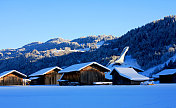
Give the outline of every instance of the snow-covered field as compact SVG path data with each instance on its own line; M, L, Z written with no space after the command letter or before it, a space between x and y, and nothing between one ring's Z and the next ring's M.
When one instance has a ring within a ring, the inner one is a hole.
M147 85L128 86L122 85L124 86L9 86L3 87L2 85L0 88L0 108L176 108L176 104L175 100L176 96L176 84L158 84L160 85L155 85L145 86Z

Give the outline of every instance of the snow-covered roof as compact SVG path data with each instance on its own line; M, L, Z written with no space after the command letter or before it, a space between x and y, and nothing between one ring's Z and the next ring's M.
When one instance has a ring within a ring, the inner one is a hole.
M84 68L93 64L95 64L107 70L108 71L110 71L110 69L96 62L86 62L88 63L84 63L72 65L58 72L59 73L66 73L75 71L79 71Z
M138 67L134 66L129 66L129 68L131 68L136 69L142 72L144 72L144 70Z
M155 75L158 75L156 76L163 75L171 75L176 73L176 69L166 69L162 71Z
M30 77L29 80L34 80L40 78L38 77Z
M5 76L11 73L15 72L25 77L28 77L26 75L16 70L10 70L8 71L7 71L0 73L0 78Z
M115 67L112 71L115 69L120 75L131 80L139 81L148 80L149 80L149 78L139 74L132 68L119 68Z
M128 65L120 65L122 66L117 66L115 67L124 68L132 68L138 70L142 72L144 72L144 70L136 66Z
M144 72L144 70L138 67L134 66L127 65L124 65L120 66L116 66L108 68L112 70L111 71L116 67L117 68L132 68L136 71L137 70L141 70L139 71ZM106 73L105 76L106 79L110 79L111 80L112 79L112 75L109 74L111 73Z
M36 76L43 75L51 71L52 70L57 69L62 70L62 69L56 66L55 67L51 67L40 70L28 76L31 76L29 77Z

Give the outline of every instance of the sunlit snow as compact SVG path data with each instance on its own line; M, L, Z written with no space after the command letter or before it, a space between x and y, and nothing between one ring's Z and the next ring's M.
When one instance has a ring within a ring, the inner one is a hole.
M176 106L175 99L176 95L175 90L176 92L176 84L170 84L166 85L151 85L150 86L142 85L133 86L131 85L125 86L126 85L120 86L68 86L6 86L1 86L0 89L0 104L1 108L175 108Z

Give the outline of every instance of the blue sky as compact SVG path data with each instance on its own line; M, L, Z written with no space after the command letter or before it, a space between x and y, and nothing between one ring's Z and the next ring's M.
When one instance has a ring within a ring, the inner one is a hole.
M102 35L104 34L109 35L120 36L124 34L128 31L135 28L139 27L154 20L160 19L164 17L164 16L173 15L176 13L176 0L0 0L0 49L12 48L16 48L21 47L26 44L37 41L44 42L52 38L61 37L65 39L72 39L84 36L93 35Z

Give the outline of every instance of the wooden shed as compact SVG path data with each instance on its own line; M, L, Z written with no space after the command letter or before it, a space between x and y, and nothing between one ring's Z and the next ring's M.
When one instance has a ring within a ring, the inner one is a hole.
M155 75L160 77L159 78L160 83L176 83L176 69L166 69L162 71L159 73Z
M115 67L111 72L113 85L139 85L141 82L149 80L149 78L139 74L132 68L122 68L118 67L120 68Z
M23 79L27 77L26 75L18 71L14 70L9 70L11 71L6 71L2 73L0 73L0 85L23 85Z
M62 75L63 74L59 74L58 71L62 70L62 69L56 66L55 67L51 67L40 70L30 75L29 75L31 82L30 84L33 85L56 85L60 83L57 81Z
M76 64L68 67L58 72L61 74L63 74L60 80L60 82L62 81L66 81L76 83L83 84L87 85L92 84L95 82L104 82L105 80L105 72L111 72L109 71L111 70L106 67L102 65L97 63L98 62L90 62L86 63Z

